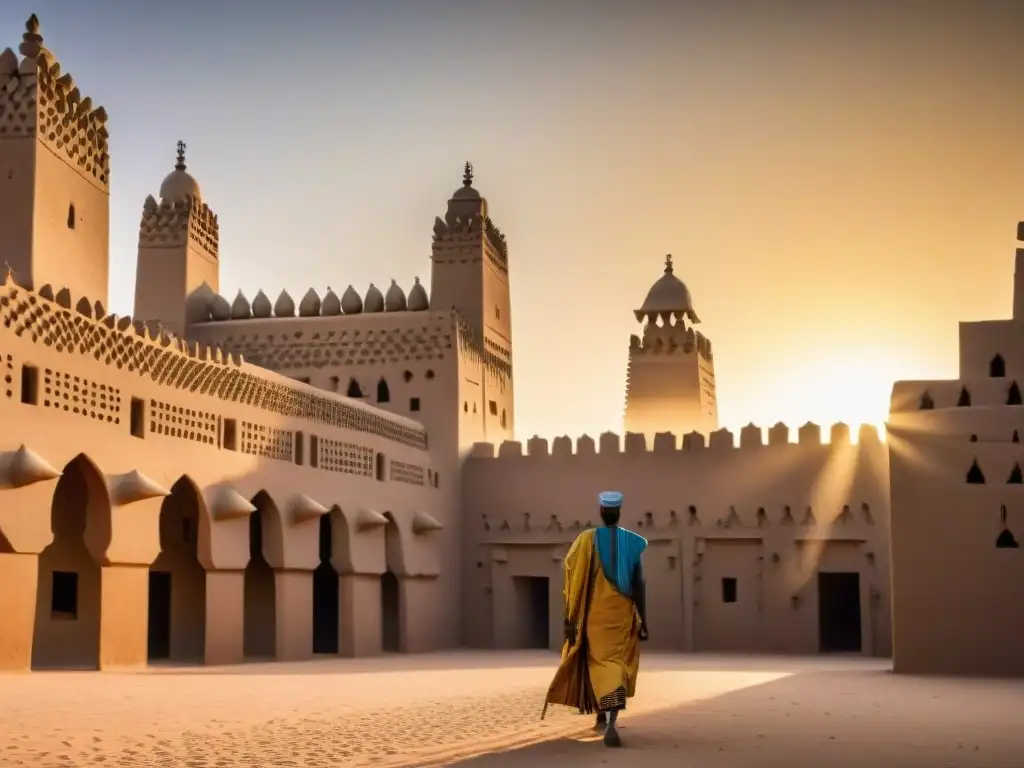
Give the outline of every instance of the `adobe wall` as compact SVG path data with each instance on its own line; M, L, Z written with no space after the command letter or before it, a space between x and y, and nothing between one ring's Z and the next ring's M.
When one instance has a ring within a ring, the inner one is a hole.
M1024 675L1019 642L1024 630L1024 558L1018 545L1024 535L1024 452L1019 441L1024 432L1024 414L1016 374L1024 385L1024 359L1016 353L1024 326L1010 323L972 324L971 349L961 348L962 367L975 373L961 380L898 382L893 388L890 422L893 575L894 667L897 672L947 674ZM1005 376L988 377L989 362L996 353L1005 358ZM984 324L998 331L992 338L977 333Z
M242 629L252 619L243 609L251 596L245 573L250 561L250 516L256 514L273 597L253 605L266 617L278 659L310 656L312 571L320 565L319 518L328 517L333 529L331 562L340 574L341 652L360 655L381 650L381 624L366 619L382 612L381 574L388 570L399 576L401 648L412 651L455 645L458 631L439 619L448 600L441 587L442 539L453 508L432 482L439 467L421 423L290 380L203 345L180 340L115 315L104 316L97 304L45 286L35 293L16 286L10 276L0 289L0 363L4 367L5 387L0 389L0 493L0 574L5 584L5 621L0 628L0 665L23 669L31 659L66 664L70 646L91 646L93 661L104 667L145 663L148 566L160 557L173 562L183 519L167 530L168 508L190 501L197 510L195 550L206 602L197 620L206 627L200 643L207 661L239 661L243 654ZM62 562L80 570L81 614L75 622L58 621L48 607L51 571L60 571ZM52 526L70 525L66 506L84 515L84 530L66 530L55 540Z
M799 430L798 443L789 443L789 428L780 423L769 430L766 445L759 427L743 428L738 447L728 429L712 433L706 448L701 434L685 435L681 448L673 434L659 434L649 450L642 435L580 437L574 449L569 437L556 438L550 448L545 440L477 446L465 467L462 506L476 577L467 585L466 636L473 646L513 647L525 643L522 627L531 609L525 605L526 577L548 579L548 646L561 647L562 559L576 534L599 523L596 494L611 488L625 493L623 524L649 539L645 563L653 649L813 653L819 650L817 573L835 571L858 574L862 653L884 656L890 653L888 526L888 455L874 428L862 427L857 444L850 443L848 426L833 426L830 444L821 444L820 428L810 423ZM724 603L723 579L736 579L736 600Z

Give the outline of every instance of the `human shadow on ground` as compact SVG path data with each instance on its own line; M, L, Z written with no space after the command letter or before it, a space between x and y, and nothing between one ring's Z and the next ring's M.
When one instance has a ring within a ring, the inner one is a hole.
M939 765L962 768L983 764L988 768L1017 768L1024 753L1024 733L1019 726L1019 703L1024 695L1024 680L995 680L901 676L878 670L800 673L722 695L633 716L627 710L620 719L622 749L607 749L596 734L551 740L520 748L446 763L459 768L543 768L595 762L603 766L662 766L699 765L703 768L755 768L784 765L790 768L859 767L872 764L927 768Z

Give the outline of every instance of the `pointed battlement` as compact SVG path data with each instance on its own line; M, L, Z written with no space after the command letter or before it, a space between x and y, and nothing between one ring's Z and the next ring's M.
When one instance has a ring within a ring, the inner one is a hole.
M36 138L97 189L108 191L110 170L106 111L102 107L93 105L92 99L82 94L70 73L62 72L60 63L50 51L44 47L38 18L33 14L28 21L19 50L23 57L20 61L9 47L0 54L0 139Z

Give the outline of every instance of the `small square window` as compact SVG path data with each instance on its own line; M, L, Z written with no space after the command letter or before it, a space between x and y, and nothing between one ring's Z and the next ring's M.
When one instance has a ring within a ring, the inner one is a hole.
M722 578L722 603L736 603L738 600L738 588L737 579L733 577Z
M420 411L420 398L414 397L410 398L409 405L410 411L415 412Z

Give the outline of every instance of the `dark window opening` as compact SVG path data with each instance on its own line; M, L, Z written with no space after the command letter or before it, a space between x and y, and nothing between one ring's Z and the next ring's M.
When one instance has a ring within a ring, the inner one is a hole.
M386 461L383 453L377 453L375 462L376 476L376 481L385 481L385 467Z
M698 525L700 521L699 522L698 512L696 507L691 504L688 508L688 521L690 525Z
M235 419L224 419L223 434L223 445L226 450L237 450L237 423Z
M330 379L331 387L331 391L335 392L339 392L340 382L340 378L336 376L332 376Z
M420 398L414 397L410 398L409 405L410 411L415 412L420 411Z
M310 466L313 468L318 468L318 452L319 444L318 437L315 435L310 435Z
M934 409L935 406L934 401L929 392L925 391L921 396L919 402L919 410L927 410Z
M1014 430L1011 440L1012 443L1019 443L1020 441L1019 434L1017 430Z
M294 433L294 463L301 466L304 462L304 447L305 437L303 432L299 431Z
M974 443L978 442L978 438L977 434L971 434L970 437L970 442Z
M756 518L758 526L763 526L767 524L767 514L765 508L759 507L756 513Z
M1000 515L1002 530L998 536L996 542L996 548L1019 548L1019 544L1016 540L1014 534L1007 528L1007 509L1005 505L1001 505L1000 510Z
M1008 392L1006 404L1014 406L1024 404L1024 400L1022 400L1021 392L1017 382L1013 381L1010 386Z
M77 618L78 600L78 574L74 572L68 572L54 571L52 575L51 614L56 617L67 618Z
M489 402L489 410L490 414L495 416L498 414L497 403L493 400Z
M967 474L966 481L969 484L985 484L986 480L976 460L974 460Z
M721 579L722 589L722 603L736 603L738 599L738 588L737 579L733 577L726 577Z
M464 401L464 413L468 413L469 409L469 406L468 401Z
M378 403L386 403L390 402L390 393L388 385L385 379L382 378L378 383L376 397Z
M39 380L37 367L23 365L21 372L21 401L23 404L36 405L38 402L38 384Z
M406 383L410 382L411 381L413 377L413 373L411 371L407 370L403 372L403 378Z
M73 204L69 204L67 223L68 228L74 230L76 222L76 215L75 208Z
M191 544L192 540L193 531L192 518L185 517L181 519L182 529L182 539L184 543Z
M130 434L135 437L140 438L145 438L145 401L139 398L131 398L130 413Z
M439 485L439 473L435 471L433 475L433 487L438 489Z
M425 377L429 380L433 379L435 375L433 370L428 369L426 372Z
M1006 373L1005 362L1000 354L996 354L989 363L989 376L993 378L1000 378L1005 377Z
M957 407L967 407L971 406L971 397L969 392L965 386L961 390L957 403Z
M1007 481L1008 484L1024 484L1024 475L1019 464L1015 463L1012 469L1009 477Z
M505 409L502 409L500 419L500 423L502 427L507 427L507 420L506 413Z
M311 384L311 378L309 377L301 377L297 379L300 383L307 384Z
M363 393L361 387L355 378L351 378L348 386L346 395L351 398L363 398Z

